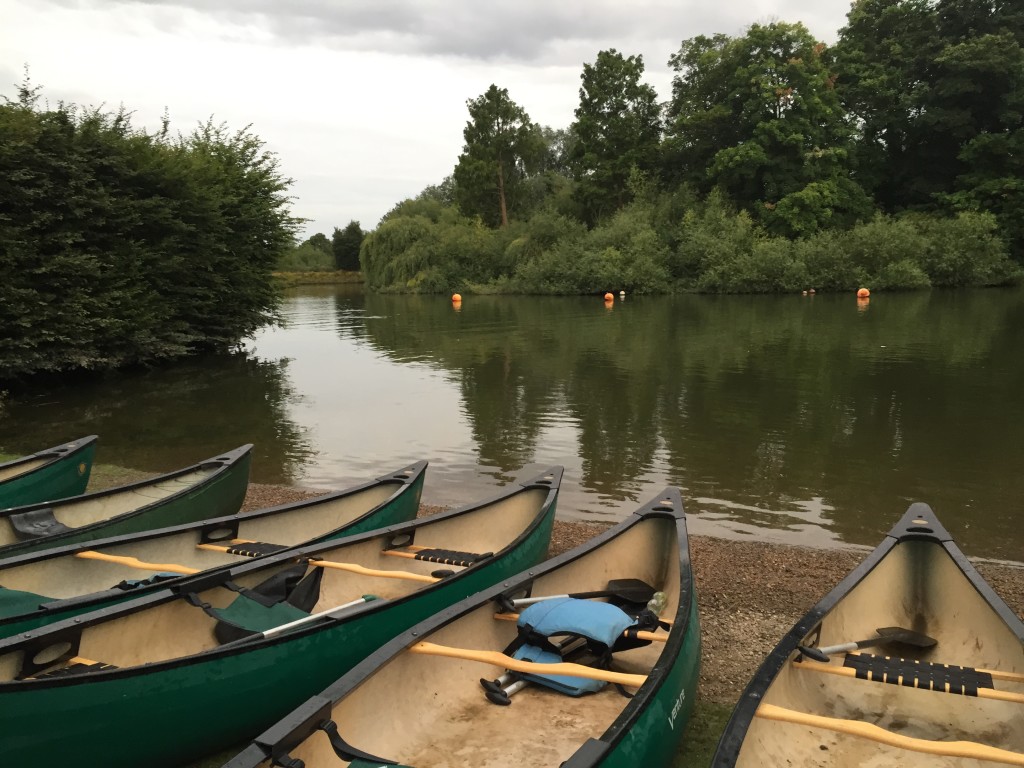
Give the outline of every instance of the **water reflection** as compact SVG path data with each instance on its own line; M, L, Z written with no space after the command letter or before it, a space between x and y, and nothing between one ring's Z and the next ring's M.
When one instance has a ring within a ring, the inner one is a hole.
M683 487L694 532L762 538L817 545L874 544L913 500L929 502L969 553L1021 560L1021 475L1024 411L1019 394L1024 368L1019 351L1024 333L1024 290L874 295L869 309L846 296L635 298L614 301L610 312L600 297L555 298L466 297L457 313L445 297L376 296L330 286L292 291L284 307L284 326L258 333L242 356L211 359L12 399L0 414L3 450L25 451L90 432L101 433L101 459L161 472L246 441L258 445L253 479L330 488L353 484L421 457L431 461L424 498L439 504L465 503L492 492L496 485L555 462L567 467L559 509L564 518L615 520L671 483Z

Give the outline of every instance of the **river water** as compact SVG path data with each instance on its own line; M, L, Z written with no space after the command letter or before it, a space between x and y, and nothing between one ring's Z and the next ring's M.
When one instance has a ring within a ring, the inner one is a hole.
M875 545L913 500L929 502L968 554L1024 561L1024 291L1018 289L876 294L867 303L847 295L743 297L629 297L607 304L599 297L466 297L458 309L444 297L376 296L348 287L295 288L286 295L283 326L261 330L238 354L203 358L160 369L122 373L10 396L0 406L0 451L21 454L86 434L100 434L97 460L152 472L170 471L247 442L255 443L252 481L329 489L358 483L423 457L430 460L423 500L444 505L468 503L552 463L566 467L558 514L565 520L620 520L669 484L683 488L691 532L820 546Z

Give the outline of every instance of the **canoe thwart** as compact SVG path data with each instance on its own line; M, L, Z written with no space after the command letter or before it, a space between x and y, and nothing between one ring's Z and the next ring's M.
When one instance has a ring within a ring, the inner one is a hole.
M632 687L640 687L647 679L645 675L622 673L566 662L549 664L536 663L518 660L500 652L459 648L422 641L411 646L408 651L415 653L464 659L493 665L514 671L539 675L561 675L586 678Z
M968 682L967 676L957 679L951 676L945 683L941 679L941 668L950 669L945 665L920 662L915 665L915 661L896 659L908 663L903 672L896 666L892 666L890 671L883 670L883 665L878 665L877 670L866 671L872 662L860 662L861 670L850 666L836 666L824 664L793 661L793 668L909 687L913 687L940 692L1019 703L1024 703L1024 694L992 690L992 676L978 675ZM937 668L936 673L929 675L923 667L933 666ZM959 668L974 673L977 671L970 668ZM877 657L885 662L890 661L885 657ZM862 657L871 654L856 654ZM983 685L987 678L987 686Z
M15 535L19 541L29 541L72 531L73 529L56 520L52 507L31 510L21 513L7 515Z
M762 702L756 711L756 716L764 719L823 729L859 737L891 746L921 753L981 760L1024 767L1024 754L1010 751L975 742L963 741L936 741L905 736L863 721L836 718L806 713Z
M105 670L116 669L117 666L81 657L73 657L67 661L65 666L35 675L28 679L36 679L60 677L72 675Z
M396 570L382 570L369 568L358 564L315 559L309 559L309 565L319 567L347 571L364 575L385 578L405 579L427 583L434 583L442 579L439 577Z
M403 549L384 549L384 555L408 558L430 562L463 567L468 567L482 561L493 557L494 553L490 552L480 554L446 549L414 546L407 546Z

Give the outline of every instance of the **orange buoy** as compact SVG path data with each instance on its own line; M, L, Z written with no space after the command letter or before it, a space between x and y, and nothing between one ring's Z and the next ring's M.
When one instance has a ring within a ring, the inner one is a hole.
M860 288L857 292L857 298L867 298L871 295L869 289L865 288Z
M607 301L613 301L614 297L612 293L608 292L607 291L604 295L604 300Z
M461 295L459 293L455 293L454 295L453 293L452 299L451 299L453 303L461 303L462 299Z

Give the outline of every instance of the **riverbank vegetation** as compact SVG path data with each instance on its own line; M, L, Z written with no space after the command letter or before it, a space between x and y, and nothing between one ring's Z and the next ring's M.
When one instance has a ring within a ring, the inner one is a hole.
M270 278L280 253L292 243L299 222L289 212L286 191L291 181L280 176L276 159L248 129L233 131L209 120L187 135L172 135L165 119L161 131L151 134L134 128L126 110L111 113L60 103L54 108L41 104L39 90L24 83L16 99L0 102L0 328L0 382L31 374L120 367L230 348L275 317L278 293Z
M462 154L449 177L392 209L364 242L360 260L369 286L376 291L582 293L621 289L636 293L683 291L718 292L879 289L1002 284L1019 279L1024 254L1024 14L1011 4L974 0L861 0L853 5L836 46L826 46L799 23L754 24L741 36L719 34L686 39L668 61L675 73L670 101L660 105L653 89L643 83L644 59L608 49L583 66L576 121L558 131L532 122L525 108L496 84L469 102Z

